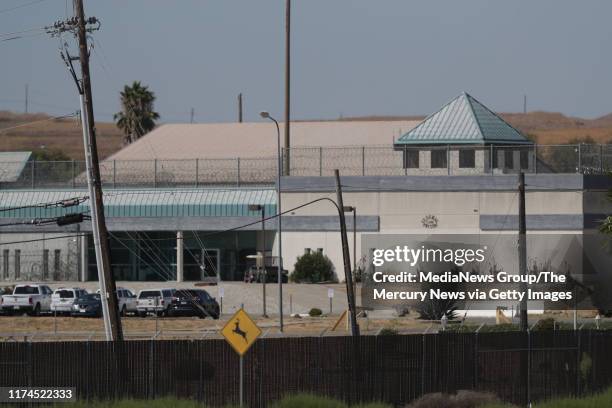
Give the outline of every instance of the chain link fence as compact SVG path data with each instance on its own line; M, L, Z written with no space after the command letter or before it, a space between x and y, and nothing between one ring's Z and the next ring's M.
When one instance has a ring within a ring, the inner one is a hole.
M603 174L612 171L612 145L579 144L573 145L459 146L401 147L385 146L341 147L296 147L284 152L283 160L289 159L291 176L332 176L335 168L344 176L463 175L530 173L560 173ZM197 159L175 160L108 160L100 163L102 186L113 188L148 187L179 187L269 185L275 183L277 172L277 157L257 158ZM30 161L25 163L0 162L0 187L22 189L61 188L86 188L87 182L84 161ZM7 175L18 174L14 178Z

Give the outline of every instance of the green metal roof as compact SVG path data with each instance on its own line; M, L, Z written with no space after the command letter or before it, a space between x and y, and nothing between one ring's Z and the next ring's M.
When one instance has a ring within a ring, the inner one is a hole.
M105 216L110 217L182 217L191 216L196 217L217 216L221 217L250 216L260 216L259 211L249 211L248 204L255 204L264 205L266 214L276 214L276 193L274 189L228 188L226 189L148 189L126 190L105 190L104 194ZM0 194L0 209L28 206L41 203L52 203L70 198L86 196L87 191L32 191L2 190ZM89 211L89 201L85 201L82 205L66 208L45 208L41 207L20 209L7 211L0 211L0 218L31 218L54 217L69 213Z
M464 92L460 95L445 105L438 111L428 117L418 125L407 133L403 135L396 141L394 145L420 145L451 144L533 144L526 137L470 95Z
M18 180L26 165L32 153L28 151L22 152L0 152L0 163L2 164L0 172L0 182L4 183L9 182L14 182Z

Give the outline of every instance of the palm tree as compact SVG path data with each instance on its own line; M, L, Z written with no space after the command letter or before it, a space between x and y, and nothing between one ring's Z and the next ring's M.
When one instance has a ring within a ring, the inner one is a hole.
M117 125L125 134L125 141L127 144L132 143L155 127L155 120L159 119L159 114L153 110L154 106L155 96L153 92L148 89L148 86L144 86L138 81L134 81L131 86L126 85L120 94L121 100L122 111L114 115L114 119Z

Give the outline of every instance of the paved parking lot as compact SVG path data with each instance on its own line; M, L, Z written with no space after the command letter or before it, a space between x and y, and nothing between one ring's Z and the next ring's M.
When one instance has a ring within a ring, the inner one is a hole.
M329 306L328 289L333 289L334 293L332 308L333 314L339 314L347 308L346 293L346 284L304 284L284 283L283 288L283 308L284 314L295 313L306 313L313 307L319 308L325 313L329 313ZM241 282L223 282L219 285L198 287L207 291L220 302L219 292L221 288L224 293L223 300L223 314L233 314L242 304L248 313L261 316L263 308L262 284L254 283L249 284ZM118 281L116 287L123 287L131 290L136 294L142 289L165 288L175 288L179 289L194 288L195 282L146 282ZM278 284L267 283L266 288L267 310L268 316L278 316ZM61 287L77 287L84 288L90 292L95 292L99 287L97 282L62 282L47 284L52 290ZM357 290L357 304L359 304L359 290ZM17 282L21 284L27 282Z

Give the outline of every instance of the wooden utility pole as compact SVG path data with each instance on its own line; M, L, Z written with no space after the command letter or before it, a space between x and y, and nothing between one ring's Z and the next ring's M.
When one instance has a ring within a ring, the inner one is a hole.
M82 95L86 111L81 114L86 117L89 146L89 152L91 156L91 173L94 197L90 197L90 205L95 206L92 212L92 226L97 233L100 247L100 262L101 268L98 272L99 278L104 280L104 290L101 291L101 296L105 291L108 301L108 314L110 322L111 340L116 341L123 341L123 335L116 295L116 284L111 270L109 238L105 222L103 199L95 130L89 63L89 52L87 44L86 20L84 15L83 0L74 0L74 5L77 21L77 34L79 45L79 56L82 77L81 82Z
M238 96L238 122L241 123L243 122L243 104L242 93L239 93Z
M25 112L26 114L29 113L29 85L27 84L25 84Z
M290 149L291 145L290 140L290 55L291 49L290 45L291 29L291 0L286 0L286 14L285 18L286 24L286 32L285 67L285 115L284 138L285 155L284 160L284 176L290 176Z
M334 171L335 177L338 209L339 213L342 250L346 284L347 290L347 298L348 302L352 336L359 336L359 328L356 317L356 306L354 289L352 276L350 256L347 234L346 223L343 202L342 189L340 181L339 170L335 169Z
M523 276L527 275L527 265L526 242L526 222L525 189L525 176L523 172L519 172L519 184L518 188L519 198L519 224L518 239L519 273ZM525 295L520 303L520 331L528 331L528 321L527 300ZM527 286L523 279L520 290L525 294L527 291Z

